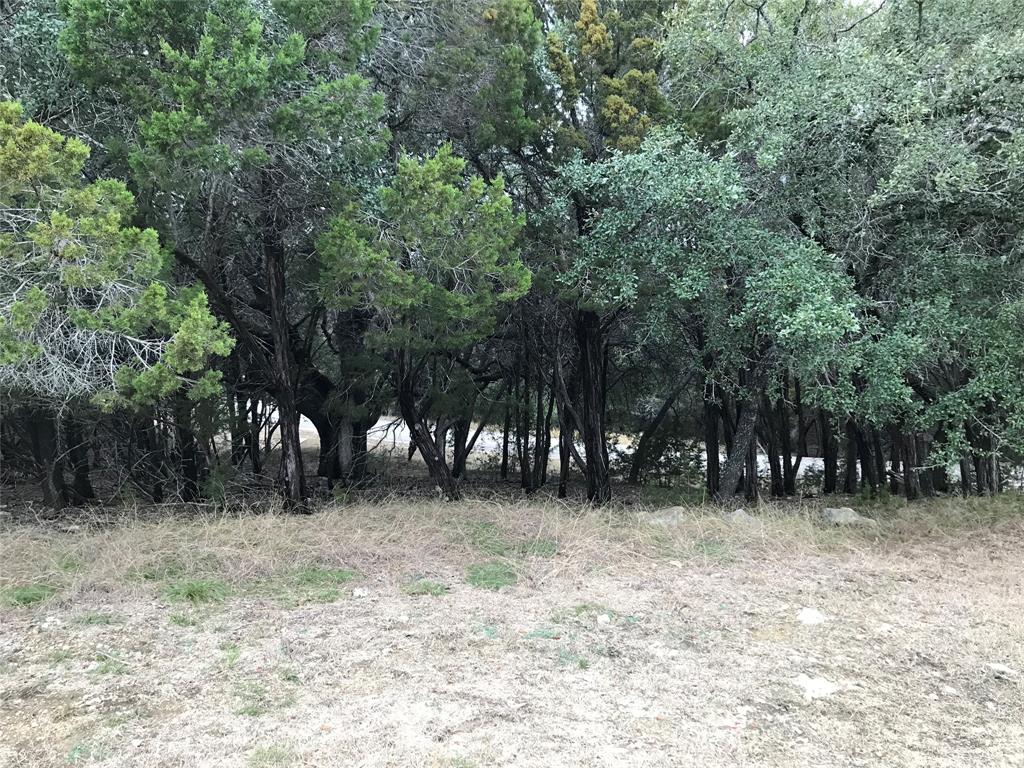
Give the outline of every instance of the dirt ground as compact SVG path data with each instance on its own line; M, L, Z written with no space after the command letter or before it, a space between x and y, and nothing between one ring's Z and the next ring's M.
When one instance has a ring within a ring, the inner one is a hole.
M925 511L881 511L879 526L836 531L819 523L814 506L764 512L753 522L724 522L711 510L687 511L675 525L652 526L643 510L595 513L547 505L500 505L477 501L454 506L393 504L333 508L303 520L273 514L163 519L125 513L120 519L0 524L0 765L7 766L595 766L916 766L962 768L1024 765L1024 509L944 509L940 524ZM480 581L480 564L491 565L506 586Z

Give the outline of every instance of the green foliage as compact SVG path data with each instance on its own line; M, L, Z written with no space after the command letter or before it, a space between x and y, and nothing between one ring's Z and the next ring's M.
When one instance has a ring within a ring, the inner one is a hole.
M447 585L427 579L419 579L403 587L403 591L410 596L425 596L440 597L447 593L450 589Z
M170 602L185 602L197 604L223 601L231 592L230 587L222 581L210 578L194 578L192 579L183 579L169 583L163 590L164 595Z
M166 281L166 260L154 231L129 225L135 214L134 199L122 182L103 179L84 185L79 177L89 152L81 141L64 137L32 121L24 121L17 103L0 103L0 221L0 389L60 402L80 397L94 397L109 405L125 401L146 402L165 396L189 383L188 375L203 368L211 355L227 355L233 344L223 325L213 318L201 291L172 292ZM208 393L216 381L206 377L194 391L197 397Z
M55 595L58 591L56 587L45 584L31 584L4 589L4 600L8 605L20 607L27 607L43 603Z
M478 588L492 590L497 590L503 587L514 585L518 579L515 569L508 563L504 561L491 561L470 565L466 570L466 579L469 584Z
M378 313L376 327L368 336L369 343L380 349L407 349L414 352L456 350L480 339L493 329L499 307L523 295L530 285L530 273L519 258L515 242L524 221L514 211L501 179L489 183L478 177L463 179L464 162L446 146L422 163L410 157L401 158L394 181L380 192L380 220L386 225L376 230L353 210L335 220L316 244L326 263L322 287L327 300L344 308L357 308Z

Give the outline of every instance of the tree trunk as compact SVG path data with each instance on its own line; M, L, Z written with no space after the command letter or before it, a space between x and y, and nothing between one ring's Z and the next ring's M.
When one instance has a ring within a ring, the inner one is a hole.
M712 398L709 385L705 385L703 415L703 433L706 457L706 487L710 498L715 498L721 489L720 450L720 437L719 430L721 415L721 410L719 406Z
M914 500L920 497L921 490L919 480L917 448L917 443L913 434L905 434L902 441L903 447L904 494L907 500Z
M844 473L843 492L847 494L856 494L858 481L856 460L857 456L856 427L852 418L847 417L845 428L846 438L844 460Z
M31 410L29 418L30 442L45 505L54 509L62 509L68 505L67 489L64 474L64 464L60 449L56 420L51 411L41 408Z
M588 310L580 310L577 325L577 337L580 355L580 380L582 391L582 423L581 428L586 458L587 499L594 504L604 504L611 500L611 489L604 421L604 345L600 319L598 313Z
M297 372L291 342L287 306L283 243L275 222L268 217L264 220L263 244L265 279L270 312L270 327L273 346L273 368L275 380L275 393L281 437L281 458L280 477L286 509L293 512L306 512L306 491L300 431L300 416L296 402Z
M736 495L747 463L750 447L754 440L755 431L758 415L758 394L753 394L740 405L740 411L738 421L733 434L732 449L729 454L721 475L721 488L715 499L721 502L727 501Z
M399 354L398 375L398 393L399 409L409 431L410 439L423 458L430 476L443 498L448 501L459 501L460 495L457 483L436 440L432 438L425 419L419 412L415 395L415 384L408 360L408 353L403 352Z
M191 425L192 405L180 394L174 397L174 421L177 456L183 483L181 497L184 502L195 502L200 496L200 464L196 439Z
M95 496L90 477L89 442L84 436L81 423L73 414L65 420L65 434L68 447L68 454L73 472L73 482L72 487L75 503L79 504L95 500Z
M822 494L834 494L837 488L838 472L838 443L833 430L831 414L819 409L818 418L823 459L823 481Z
M642 432L641 436L631 462L628 483L636 486L640 481L641 474L651 459L652 447L655 442L654 438L670 412L673 404L684 389L685 384L674 388L666 397L662 405L651 421Z
M508 476L509 458L509 435L511 428L511 418L512 412L506 401L502 435L502 451L500 469L500 476L502 480L506 480Z

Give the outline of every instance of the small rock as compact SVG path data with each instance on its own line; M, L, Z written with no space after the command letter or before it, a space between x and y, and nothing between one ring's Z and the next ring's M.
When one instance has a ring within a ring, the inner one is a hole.
M997 679L1013 679L1019 677L1019 672L1011 667L998 663L989 663L987 667Z
M825 615L816 609L805 607L800 610L797 615L797 620L804 625L816 625L824 623L827 619Z
M358 587L353 589L352 593L354 597L358 598L362 598L368 596L370 590L360 587Z
M838 508L825 508L822 513L824 520L838 526L868 526L872 527L877 526L877 522L869 518L862 516L850 507L842 507Z
M735 524L751 524L756 522L755 518L750 515L744 509L740 508L725 515L723 519Z
M949 695L957 695L957 690L951 686L947 685L943 685L941 689L942 693Z
M817 698L821 698L831 696L840 690L839 685L823 677L810 678L805 674L801 674L792 681L798 687L802 689L806 700L810 701Z
M608 614L604 613L597 616L597 623L601 625L607 625L611 623L611 618Z

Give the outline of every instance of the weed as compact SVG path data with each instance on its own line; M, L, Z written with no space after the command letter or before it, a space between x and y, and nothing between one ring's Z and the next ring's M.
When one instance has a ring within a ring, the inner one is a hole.
M65 663L73 658L73 654L67 649L58 649L52 652L51 652L48 658L51 665L55 665Z
M79 571L84 567L84 563L77 557L69 553L65 553L56 559L55 564L58 570L67 573L74 573Z
M471 544L478 549L488 554L500 556L508 554L510 550L510 545L505 539L500 530L494 523L483 521L469 521L464 524L463 531Z
M42 603L49 599L56 594L58 588L45 584L30 584L5 590L4 595L5 602L10 605L20 607L26 607Z
M348 569L327 568L316 566L308 566L295 570L292 577L295 583L302 586L312 586L319 587L340 585L355 579L358 575L355 571Z
M552 615L550 620L554 623L559 624L564 623L571 619L595 618L600 615L606 615L610 618L614 618L618 615L616 611L610 609L602 605L593 603L581 603L574 606L558 611Z
M338 587L357 578L359 574L354 570L311 565L299 568L266 583L263 588L286 606L293 607L308 603L329 603L338 600L342 594Z
M195 618L187 614L178 612L179 613L172 613L169 618L169 621L172 625L184 627L193 627L198 625L198 620Z
M449 591L449 587L441 583L425 579L419 579L405 586L402 590L407 594L413 596L432 596L436 597L444 595Z
M292 764L295 758L294 753L289 749L277 746L255 748L248 759L248 765L252 768L275 768Z
M706 560L721 562L726 562L734 559L734 554L729 542L713 538L703 538L693 543L694 549Z
M280 676L283 681L294 684L300 684L301 680L298 674L293 670L289 668L281 669Z
M502 561L491 561L470 565L466 571L467 582L472 586L484 589L497 590L505 586L514 585L517 581L517 574L511 565Z
M238 686L235 692L241 704L236 714L258 717L266 714L276 708L289 706L295 701L291 697L275 700L265 686L254 682L248 682Z
M189 602L195 604L223 601L230 593L230 588L224 582L214 579L182 579L167 585L164 589L164 593L168 600L175 602Z
M590 664L588 659L570 650L563 649L559 651L558 657L560 665L574 667L583 670L589 668Z
M128 665L115 654L110 654L99 652L96 658L97 664L91 669L95 674L123 675L129 672Z
M159 581L172 578L179 578L185 575L186 571L185 567L179 560L169 557L164 557L159 560L144 566L134 571L134 575L138 578L144 581Z
M527 633L526 637L530 639L560 639L561 633L556 630L548 628L540 628Z
M493 639L497 638L498 634L497 628L491 625L478 625L476 628L483 636L489 639Z
M106 759L109 755L107 748L101 745L93 745L82 743L74 745L69 751L66 758L66 762L73 765L83 764L89 762Z
M520 543L516 547L516 553L521 556L546 557L554 557L558 552L557 542L553 540L540 538Z
M224 653L224 657L223 661L226 668L231 668L237 663L240 658L241 654L240 646L236 643L230 642L224 642L219 645L219 649Z

